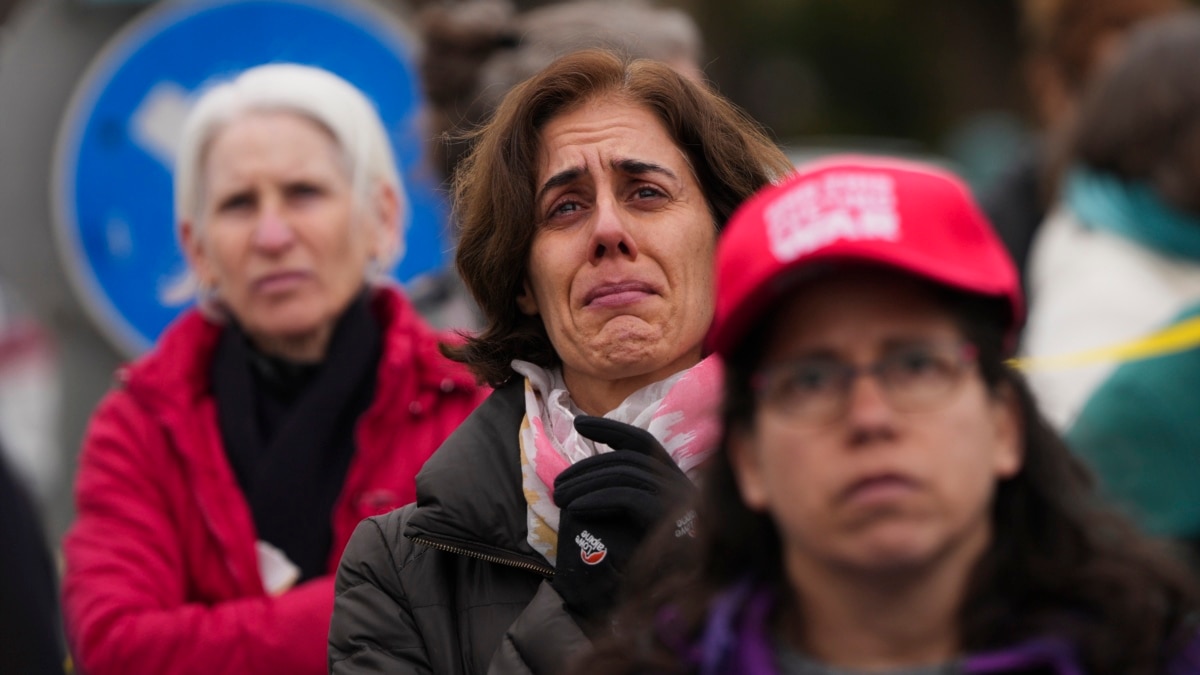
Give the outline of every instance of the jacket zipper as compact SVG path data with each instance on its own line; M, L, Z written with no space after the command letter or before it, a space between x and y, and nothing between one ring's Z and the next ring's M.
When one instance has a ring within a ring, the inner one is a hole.
M481 560L486 562L514 567L540 574L548 579L553 578L555 570L551 567L523 561L509 559L484 553L477 551L432 540L422 536L409 537L414 542L438 550Z

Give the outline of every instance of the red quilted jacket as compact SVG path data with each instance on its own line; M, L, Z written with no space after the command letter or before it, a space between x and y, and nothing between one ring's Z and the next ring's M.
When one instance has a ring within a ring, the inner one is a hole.
M328 627L333 605L333 575L345 545L359 520L415 501L414 477L426 459L487 394L460 365L447 361L437 350L439 335L428 329L400 292L380 288L371 304L386 329L375 398L356 426L357 449L332 516L334 543L326 574L274 597L267 595L259 575L252 517L222 447L207 375L220 328L192 311L172 325L152 352L119 373L120 385L99 404L86 434L76 486L77 519L65 539L64 611L69 642L79 671L88 675L325 673Z

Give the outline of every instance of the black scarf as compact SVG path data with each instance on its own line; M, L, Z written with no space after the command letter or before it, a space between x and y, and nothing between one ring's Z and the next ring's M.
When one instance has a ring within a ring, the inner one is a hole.
M212 387L222 441L240 486L249 503L258 537L283 551L301 570L301 581L325 574L332 543L332 513L355 449L355 422L371 403L382 347L381 328L364 293L348 306L333 330L324 360L317 364L298 364L260 353L232 320L222 332L212 364Z

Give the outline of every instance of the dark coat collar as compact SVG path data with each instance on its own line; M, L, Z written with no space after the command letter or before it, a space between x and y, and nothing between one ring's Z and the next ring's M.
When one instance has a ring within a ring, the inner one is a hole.
M427 462L417 477L417 507L405 531L405 537L429 540L445 545L464 548L480 555L522 560L543 567L549 563L527 543L527 504L523 495L518 434L525 415L524 379L518 377L496 390L459 427Z

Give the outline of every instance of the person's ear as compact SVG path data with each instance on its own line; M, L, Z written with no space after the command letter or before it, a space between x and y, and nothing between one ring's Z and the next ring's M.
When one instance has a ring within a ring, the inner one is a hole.
M371 228L370 255L371 259L386 259L391 257L392 253L398 250L400 243L400 225L399 221L400 207L400 197L393 186L381 182L372 199L371 212L375 222Z
M522 288L517 297L517 303L518 307L523 314L530 316L538 316L539 310L536 297L530 285L528 278L525 278L522 282Z
M191 220L183 220L180 225L180 236L183 252L189 266L199 283L203 286L211 287L215 286L216 276L205 250L203 239L198 229Z
M991 404L991 413L994 436L993 467L998 479L1006 479L1015 476L1023 465L1025 450L1024 444L1026 419L1024 419L1016 392L1010 384L1004 382L992 397Z
M755 438L752 432L747 427L738 427L728 435L727 450L735 480L743 501L752 511L763 512L767 510L768 500L764 470L761 463Z

